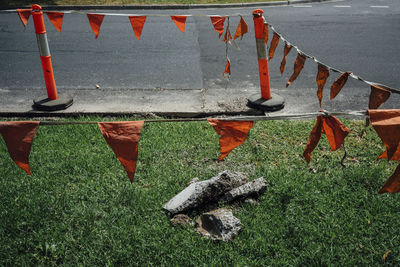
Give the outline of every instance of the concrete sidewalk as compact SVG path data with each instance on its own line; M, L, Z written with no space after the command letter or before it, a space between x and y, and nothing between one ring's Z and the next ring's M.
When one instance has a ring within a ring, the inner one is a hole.
M263 112L251 109L246 106L248 95L256 93L256 91L227 89L218 91L202 89L182 90L153 90L147 89L143 90L133 89L98 89L61 90L61 94L64 95L72 96L74 101L73 105L62 111L48 112L36 111L32 108L33 100L41 96L46 94L46 89L8 90L0 89L1 96L0 103L0 116L75 116L81 114L118 115L128 114L133 115L142 115L153 114L161 116L194 117L222 114L232 115L245 114L263 114Z
M150 115L180 117L201 117L217 115L264 115L263 111L255 110L247 107L247 98L255 94L260 94L260 89L253 86L245 86L239 88L229 84L226 89L185 89L181 90L169 89L120 89L110 88L66 90L59 90L59 95L67 95L73 97L74 104L64 111L45 112L32 110L33 100L46 95L46 89L26 89L20 90L0 89L0 117L42 117L57 116L64 117L84 115L132 115L145 116ZM275 115L285 115L315 112L320 110L316 94L316 88L288 88L272 89L273 92L285 98L285 109L268 114ZM369 91L365 90L363 95L353 92L346 92L339 94L335 100L325 102L323 107L330 112L343 112L355 110L366 110L368 106ZM394 94L382 108L397 108L398 95ZM356 81L348 80L350 86L354 85Z

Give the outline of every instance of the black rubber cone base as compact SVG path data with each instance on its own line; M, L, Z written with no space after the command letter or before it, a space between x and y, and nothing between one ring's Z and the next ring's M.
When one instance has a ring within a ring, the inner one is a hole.
M73 104L73 100L71 97L65 96L58 96L58 100L50 100L47 96L43 96L39 98L32 101L34 102L33 108L37 110L46 111L54 111L67 109L69 107Z
M267 99L260 98L260 94L253 95L248 98L248 101L247 106L251 108L266 111L276 111L280 110L284 108L284 98L276 94L272 93L271 94L271 99L265 100Z

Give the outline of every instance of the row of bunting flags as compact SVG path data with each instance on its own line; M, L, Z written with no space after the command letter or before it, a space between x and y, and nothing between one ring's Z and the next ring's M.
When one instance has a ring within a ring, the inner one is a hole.
M391 92L400 93L400 91L378 83L368 81L356 75L349 71L340 71L321 62L314 57L306 54L297 47L284 38L281 34L277 32L273 26L266 22L264 26L264 41L268 48L268 60L274 59L275 51L281 39L284 43L283 56L279 70L282 76L285 69L287 57L294 47L297 52L297 56L294 63L293 72L286 84L286 88L295 81L304 67L307 58L311 59L316 62L318 66L316 78L317 88L317 97L321 108L322 106L323 90L331 71L342 74L332 83L330 90L330 100L333 100L339 93L345 85L349 77L354 78L369 84L371 89L369 109L376 109L391 96ZM213 28L218 34L219 39L223 36L222 41L226 43L226 65L222 75L228 79L231 74L231 63L228 54L228 45L233 43L238 47L235 41L239 37L243 38L244 34L248 33L248 25L241 15L233 38L230 29L229 16L211 15L200 15L210 17L211 23ZM99 34L101 26L106 15L122 15L118 14L106 13L102 14L86 13L91 28L97 38ZM127 15L135 35L138 40L140 39L147 16L143 15ZM74 11L59 12L49 11L45 11L49 20L60 33L62 28L64 13L71 13ZM171 19L183 34L185 31L185 24L188 16L194 15L170 15ZM26 26L32 11L31 9L18 9L16 10L23 25ZM269 44L269 27L272 31L272 37Z
M295 81L304 67L307 58L309 58L316 62L318 66L316 78L317 88L317 97L321 108L322 106L323 91L327 80L330 75L330 71L336 72L341 74L332 84L330 88L330 100L333 100L339 93L345 85L349 77L351 77L366 83L370 86L371 90L370 94L369 109L377 109L390 97L391 92L400 93L400 91L378 83L368 81L360 77L355 75L350 71L341 71L324 64L312 56L306 54L297 47L285 39L280 33L276 32L273 26L270 26L273 32L273 36L269 46L268 55L268 60L270 60L274 57L275 51L280 40L283 40L284 44L283 57L280 66L280 72L282 76L285 70L287 54L288 55L294 46L297 51L297 56L294 63L293 72L286 84L286 88ZM264 29L264 39L267 44L268 41L268 25Z
M138 155L140 133L145 121L127 121L125 122L97 122L98 126L107 143L112 149L119 160L125 169L130 180L132 183L134 177ZM29 156L33 140L40 123L39 121L7 121L5 122L0 122L0 133L3 138L11 158L20 168L30 175ZM386 149L378 158L399 161L400 161L400 110L376 110L368 110L369 118L374 128L386 147ZM325 134L327 138L332 151L339 149L343 144L346 137L351 130L341 123L335 116L329 115L321 115L317 117L316 123L309 136L303 155L308 164L311 160L311 154L318 144L322 135ZM219 161L223 160L234 149L244 143L250 130L254 126L254 121L249 121L208 119L209 124L213 127L219 136L220 152ZM400 163L392 176L388 178L383 187L380 189L379 193L396 193L400 191Z
M147 16L143 15L128 15L129 20L132 26L132 28L137 39L140 40L141 34L146 21ZM96 40L99 35L101 26L106 15L107 14L87 13L87 17L92 30L95 35ZM65 12L44 11L46 14L49 20L54 26L59 33L62 29L63 20ZM219 35L220 38L224 31L224 23L227 16L214 16L210 15L211 22L215 30ZM184 34L187 17L192 15L170 15L171 18L181 32ZM18 9L16 10L23 25L26 26L33 10L29 9ZM233 39L237 38L248 32L248 26L242 16L238 26ZM229 34L230 39L232 39L230 32Z

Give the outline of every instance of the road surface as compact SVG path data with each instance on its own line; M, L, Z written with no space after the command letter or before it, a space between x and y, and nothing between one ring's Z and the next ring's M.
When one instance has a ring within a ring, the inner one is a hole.
M86 15L82 14L65 14L62 32L58 33L46 18L48 36L55 72L57 87L61 93L68 92L87 100L96 95L91 101L103 105L103 110L131 109L125 95L129 94L129 99L134 98L136 92L141 98L142 105L147 105L147 112L157 111L163 107L157 101L177 105L176 110L189 111L201 109L207 111L239 108L244 105L241 98L258 92L258 70L252 16L253 8L174 10L147 10L99 11L105 13L149 14L140 40L136 40L127 16L105 16L98 40L91 31ZM344 71L350 71L370 81L377 82L400 89L400 2L396 0L347 0L286 6L264 7L266 20L287 39L306 53L314 56L322 62ZM25 31L15 13L0 13L0 93L7 97L13 94L17 97L27 93L35 97L44 86L32 20L31 18ZM286 69L282 78L279 72L279 67L282 56L283 46L281 41L270 64L270 75L273 91L285 97L286 102L285 113L312 112L319 110L315 80L317 65L309 59L299 77L288 89L284 85L291 74L296 53L292 50L287 59ZM158 14L167 15L187 14L200 15L230 15L231 31L235 30L241 14L249 25L249 33L238 43L240 51L233 46L228 47L232 74L230 82L223 78L222 73L225 67L225 44L219 40L217 34L213 29L209 18L205 16L194 16L187 19L186 30L183 35L168 16L153 16ZM352 78L333 102L328 99L330 85L338 75L332 72L325 89L323 108L334 111L359 110L366 109L369 95L369 86ZM384 107L389 108L398 108L399 96L394 94ZM102 107L86 108L82 102L77 111L100 111ZM2 111L12 106L3 105Z

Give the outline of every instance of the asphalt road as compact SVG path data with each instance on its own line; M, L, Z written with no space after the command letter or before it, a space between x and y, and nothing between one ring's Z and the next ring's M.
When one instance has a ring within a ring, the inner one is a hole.
M258 70L252 18L251 12L256 8L239 8L234 9L161 10L135 10L118 12L133 14L192 14L196 15L205 14L232 15L230 20L233 33L239 20L238 14L242 14L249 25L249 33L238 43L240 52L233 46L229 47L232 75L229 82L221 76L225 66L225 45L218 38L207 16L195 16L187 18L186 31L182 34L168 16L149 16L144 27L141 40L136 40L127 16L106 16L97 40L94 35L84 14L65 14L62 33L58 33L46 19L50 47L57 85L60 90L96 90L96 84L103 90L123 92L128 89L153 90L179 90L178 97L187 91L203 89L203 97L211 99L258 92ZM382 83L395 88L400 88L400 0L346 0L342 1L270 7L263 7L266 19L287 39L306 53L333 67L354 73L370 81ZM25 31L15 13L0 13L0 90L13 91L43 88L44 84L32 21L31 18ZM309 60L299 77L288 89L284 85L291 74L296 53L292 50L288 57L285 73L282 78L279 71L283 48L281 41L270 64L271 84L275 92L286 97L286 109L299 112L318 110L315 80L317 65ZM350 79L343 91L334 101L324 100L325 108L331 110L361 110L367 107L369 85ZM384 108L398 108L398 95L393 95ZM337 74L331 74L326 87L336 78Z

